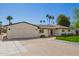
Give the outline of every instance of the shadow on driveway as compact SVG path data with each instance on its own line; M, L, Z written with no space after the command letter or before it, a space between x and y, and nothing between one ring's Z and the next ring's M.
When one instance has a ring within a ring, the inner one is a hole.
M35 37L37 38L19 38L7 39L1 40L4 41L17 41L28 40L33 40L37 39L35 40L39 39L43 39L45 38L41 38ZM48 38L52 38L50 37L45 37Z

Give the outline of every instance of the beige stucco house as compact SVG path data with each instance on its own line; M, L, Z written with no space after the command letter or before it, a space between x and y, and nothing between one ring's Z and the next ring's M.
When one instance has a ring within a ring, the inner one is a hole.
M64 33L68 33L66 34L71 33L76 34L74 29L69 28L64 26L56 25L57 26L49 25L36 25L26 22L17 22L19 23L15 23L11 25L7 25L3 26L7 29L7 37L8 39L17 38L30 38L43 36L47 37L52 36L59 36Z

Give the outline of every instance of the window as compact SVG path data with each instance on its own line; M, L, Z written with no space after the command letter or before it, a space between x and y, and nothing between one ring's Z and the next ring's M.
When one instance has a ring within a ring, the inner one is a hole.
M63 30L62 28L62 32L65 32L64 28Z
M7 29L10 30L10 29L11 28Z
M44 33L44 30L42 29L38 31L41 33Z
M70 29L67 31L70 32Z

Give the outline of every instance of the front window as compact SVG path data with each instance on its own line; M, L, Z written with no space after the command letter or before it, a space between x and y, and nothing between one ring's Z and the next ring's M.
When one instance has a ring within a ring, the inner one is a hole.
M67 31L70 32L70 29Z
M64 28L63 30L62 28L62 32L65 32Z
M38 31L41 33L44 33L44 30L42 29Z

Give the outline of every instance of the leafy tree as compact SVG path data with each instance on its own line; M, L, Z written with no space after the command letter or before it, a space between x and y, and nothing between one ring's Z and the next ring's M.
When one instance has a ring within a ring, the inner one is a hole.
M51 16L47 14L46 17L49 23L48 23L50 26L50 20L53 20L54 18L54 16Z
M75 8L74 11L74 19L75 19L72 24L73 27L78 28L79 28L79 8Z
M13 24L12 23L11 20L14 18L12 16L8 16L6 19L9 21L9 25Z
M62 14L60 14L57 19L57 24L60 25L68 27L70 26L70 21L69 20L70 18Z

